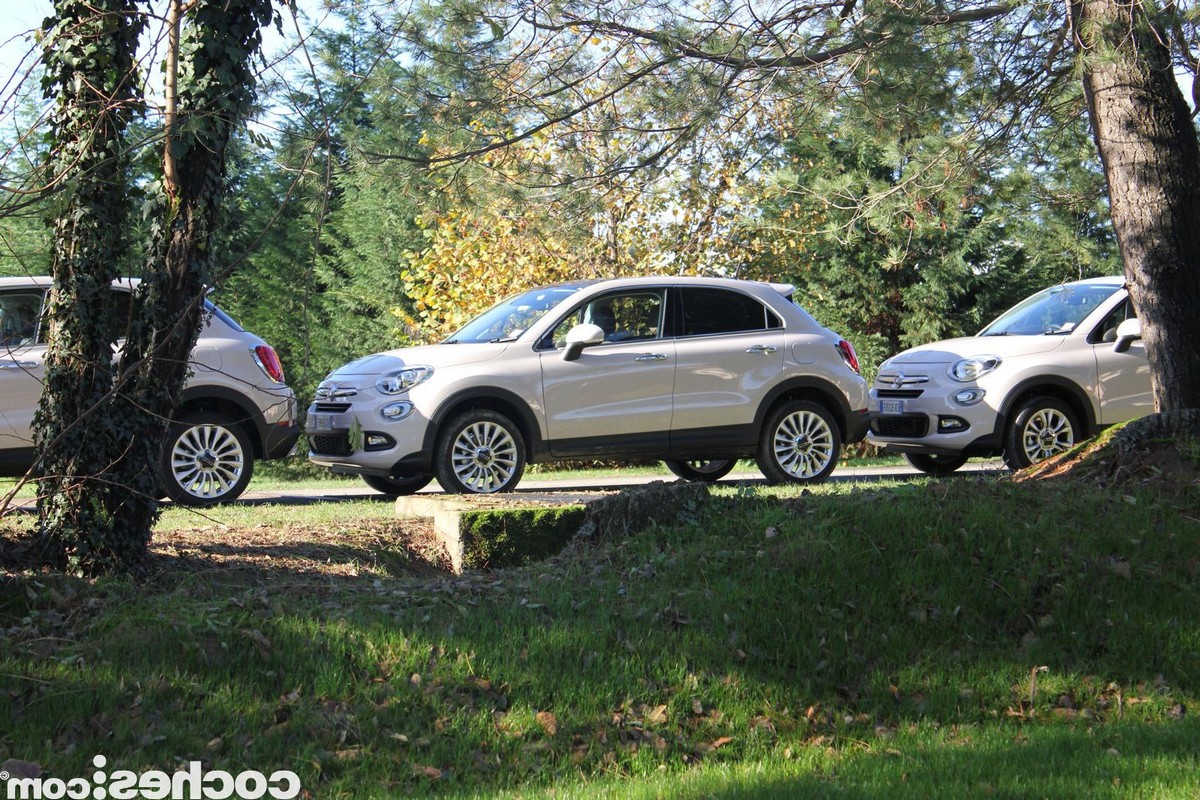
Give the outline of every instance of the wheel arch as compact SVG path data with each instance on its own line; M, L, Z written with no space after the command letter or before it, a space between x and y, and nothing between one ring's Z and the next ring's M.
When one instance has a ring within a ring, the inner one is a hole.
M172 418L176 420L187 414L197 412L216 412L226 415L233 421L239 424L249 439L255 458L262 459L265 454L264 438L258 423L260 415L253 403L235 391L219 387L204 387L185 390Z
M481 387L477 389L470 389L453 396L439 407L427 427L422 447L424 452L431 454L446 422L466 410L486 409L506 416L513 420L525 441L528 462L532 463L546 451L536 415L526 402L514 393L492 387Z
M782 383L771 391L760 405L754 423L756 442L761 432L764 424L770 413L781 404L793 400L804 400L816 403L826 409L833 417L843 443L847 442L850 435L849 421L852 411L842 392L833 384L821 378L813 376L808 376L790 379Z
M1097 425L1095 409L1087 392L1077 384L1067 379L1056 376L1038 376L1022 382L1009 393L1004 402L998 415L994 434L1002 438L1011 423L1013 412L1028 400L1038 396L1048 396L1066 403L1074 413L1085 429L1083 438L1089 438L1096 433Z

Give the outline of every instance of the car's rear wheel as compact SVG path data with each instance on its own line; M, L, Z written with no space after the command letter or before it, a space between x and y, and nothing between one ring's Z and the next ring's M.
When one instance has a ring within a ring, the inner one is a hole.
M445 427L439 439L435 454L435 465L438 482L447 493L489 493L511 491L521 479L526 462L526 447L520 429L505 415L486 409L473 409L456 416Z
M841 434L830 412L818 404L809 401L794 400L783 403L771 412L762 431L756 460L760 470L770 483L796 482L801 483L813 483L825 480L835 468L841 449Z
M1023 402L1015 409L1005 437L1004 460L1007 466L1014 471L1026 468L1068 450L1081 440L1082 432L1075 413L1064 401L1048 396L1038 396Z
M193 506L207 506L236 499L244 492L252 477L254 458L251 443L242 426L223 414L215 412L193 412L171 422L160 462L160 477L165 494L176 503Z
M903 457L911 466L926 474L935 477L945 477L955 472L967 462L967 457L960 455L912 453L903 453Z
M413 494L428 485L431 481L433 476L429 475L424 475L389 477L369 475L363 475L361 479L371 488L390 497L395 497Z
M730 472L736 464L736 460L700 460L684 461L668 460L663 463L674 475L685 480L711 483L719 480Z

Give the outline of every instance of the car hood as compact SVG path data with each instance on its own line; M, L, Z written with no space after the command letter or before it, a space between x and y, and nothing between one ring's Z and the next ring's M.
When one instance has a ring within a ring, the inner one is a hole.
M1061 346L1068 337L1057 335L1038 335L1034 336L1008 336L964 337L926 344L901 352L887 361L888 368L924 364L951 364L963 358L984 355L994 355L1005 358L1050 352Z
M412 366L448 367L473 364L492 360L502 354L508 347L508 343L450 344L409 347L373 354L353 361L336 370L327 377L376 376Z

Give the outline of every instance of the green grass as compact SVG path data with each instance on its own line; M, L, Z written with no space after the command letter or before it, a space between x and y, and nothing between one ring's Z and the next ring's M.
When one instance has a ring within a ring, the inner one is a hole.
M1200 522L1150 492L1111 492L968 476L949 481L822 486L813 491L722 487L708 509L622 541L593 542L533 567L455 578L408 573L401 562L369 558L396 528L387 503L349 503L168 512L160 537L206 537L211 555L236 546L280 559L278 566L179 569L164 554L161 574L143 585L119 579L85 582L52 575L12 575L0 591L0 758L30 759L62 778L88 774L94 753L130 770L165 769L195 758L227 771L295 769L314 797L394 797L426 794L469 797L1195 797L1200 788L1200 616ZM304 570L286 551L338 530L343 538L323 559L356 559L356 571ZM275 537L270 544L240 545L241 537L262 530Z

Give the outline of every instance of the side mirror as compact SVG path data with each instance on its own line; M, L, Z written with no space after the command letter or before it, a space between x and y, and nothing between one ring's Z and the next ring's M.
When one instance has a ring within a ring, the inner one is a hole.
M1116 335L1116 339L1113 345L1113 351L1119 353L1123 353L1129 350L1133 341L1142 339L1139 320L1135 318L1124 320L1117 328Z
M605 335L603 329L596 325L584 323L573 327L567 334L565 339L566 347L563 356L563 361L573 361L578 359L583 349L587 347L603 343Z

